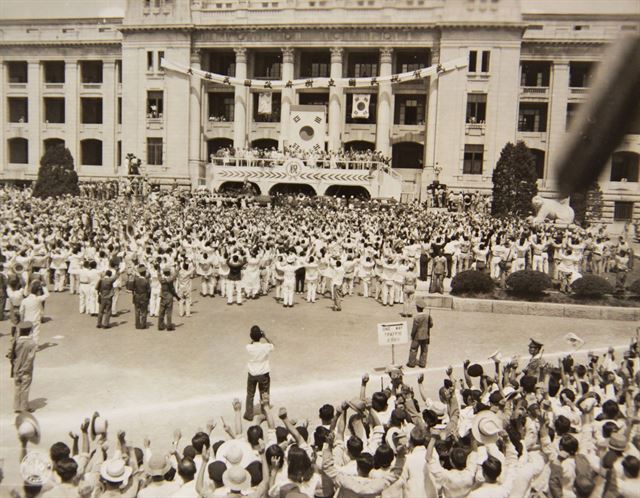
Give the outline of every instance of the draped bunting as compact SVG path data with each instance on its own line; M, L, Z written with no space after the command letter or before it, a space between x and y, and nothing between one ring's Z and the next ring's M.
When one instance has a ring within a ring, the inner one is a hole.
M385 76L361 78L314 78L290 80L286 81L280 80L246 79L241 79L222 75L188 67L163 58L160 65L165 69L189 75L194 75L204 80L230 86L241 86L268 91L289 88L326 88L330 87L349 88L369 88L377 86L382 83L398 83L415 80L438 75L466 67L468 58L461 58L409 72Z

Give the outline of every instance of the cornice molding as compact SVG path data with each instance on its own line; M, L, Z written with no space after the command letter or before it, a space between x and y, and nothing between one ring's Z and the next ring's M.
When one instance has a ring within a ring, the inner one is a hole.
M20 41L0 40L0 47L5 46L17 47L22 46L98 46L122 46L122 40L110 40L106 41L100 40L85 40L87 41L79 40L34 40L32 41L28 40Z

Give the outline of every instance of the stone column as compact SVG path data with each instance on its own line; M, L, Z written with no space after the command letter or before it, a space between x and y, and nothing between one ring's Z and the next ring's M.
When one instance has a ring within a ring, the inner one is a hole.
M0 122L3 126L0 126L0 175L3 175L8 161L8 155L6 152L5 146L7 137L6 132L6 124L7 120L5 116L5 110L6 105L0 105ZM0 89L5 90L8 86L8 81L5 72L5 64L0 64Z
M379 83L377 113L376 138L376 149L386 156L390 156L391 148L390 144L391 126L391 109L392 91L391 82ZM392 56L393 50L389 48L383 48L380 52L380 77L390 76L392 73Z
M294 102L295 98L295 90L292 88L283 88L281 95L281 109L280 136L279 145L281 148L288 139L288 134L291 106ZM282 80L285 81L293 80L294 76L294 48L282 48L282 52L283 56L282 61Z
M37 174L40 160L42 153L41 135L40 131L43 121L41 110L41 80L40 61L28 61L28 82L27 86L28 98L28 120L26 137L28 140L28 172Z
M79 174L81 171L81 162L78 135L78 125L80 121L79 109L78 72L78 63L74 60L65 60L65 81L64 85L65 105L65 145L69 150L74 160L75 169Z
M341 149L342 145L341 141L342 119L342 109L343 89L331 85L329 93L328 130L328 147L330 151L336 151ZM339 47L331 48L331 60L330 77L335 80L342 78L342 71L343 49Z
M103 75L103 131L102 135L103 145L103 167L106 174L117 174L116 147L115 133L117 117L117 107L116 90L117 80L116 69L114 60L110 60L103 63L104 70Z
M567 115L566 117L568 98L570 93L569 82L569 62L554 62L553 67L549 100L547 136L548 144L548 149L545 159L546 166L544 184L548 183L548 179L555 178L555 172L549 167L555 163L557 157L566 133Z
M247 109L248 89L243 86L235 86L235 93L234 128L234 148L244 148L246 145L247 132L246 128L247 118ZM243 79L247 79L247 57L245 48L234 48L236 56L236 78Z
M202 125L202 81L197 75L190 75L189 103L189 175L193 186L197 186L200 176L200 167L202 163L201 151ZM195 69L199 70L201 66L200 52L197 50L191 53L190 60L190 66Z

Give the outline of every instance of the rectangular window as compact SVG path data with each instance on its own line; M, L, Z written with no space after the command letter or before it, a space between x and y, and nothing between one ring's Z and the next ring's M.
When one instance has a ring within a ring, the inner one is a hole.
M44 98L45 116L45 122L50 123L65 123L65 98Z
M161 63L165 53L164 51L160 51L158 52L157 63L157 69L159 72L163 72L164 70L162 67Z
M377 77L379 69L379 56L378 52L367 52L357 53L348 53L348 77L356 78L367 77Z
M329 77L330 73L330 55L328 51L317 52L315 51L300 51L300 77L303 78Z
M208 97L209 101L209 112L208 117L210 122L233 122L234 120L235 100L234 93L230 92L221 93L215 92L210 92Z
M489 73L490 67L490 51L482 51L482 57L481 72L484 73Z
M473 50L469 52L469 56L468 71L470 73L474 73L476 72L477 62L477 51Z
M60 84L65 82L65 61L47 61L43 63L44 69L44 79L45 83Z
M634 203L627 201L614 201L614 221L631 221L633 218L633 211Z
M282 52L257 52L253 60L254 64L254 78L259 78L277 80L281 79L282 71Z
M425 49L421 50L408 52L402 51L398 51L396 55L395 68L395 73L402 73L415 71L428 66L430 55L429 49Z
M8 139L9 151L9 163L16 164L28 164L28 140L23 138L16 138Z
M121 125L122 123L122 97L118 97L117 104L117 124Z
M118 141L117 143L117 147L116 156L117 166L121 166L122 164L122 141Z
M147 91L147 117L153 119L159 119L163 117L163 91Z
M486 106L487 94L471 93L467 95L467 106L466 123L484 123L486 118Z
M610 181L615 182L638 182L638 176L639 162L637 154L630 152L615 152L612 156Z
M98 84L103 82L103 65L102 61L83 61L80 63L81 71L81 79L82 83L89 84Z
M253 93L253 118L254 122L262 122L275 123L280 122L281 104L281 93L277 92L272 92L272 110L271 114L261 114L258 112L259 100L259 92L255 92L257 93Z
M567 131L569 129L577 114L580 103L569 103L567 104L566 119L566 127Z
M117 78L117 82L121 84L122 82L122 60L116 60L115 64L116 68Z
M151 51L147 51L147 72L153 72L154 68L154 53Z
M312 93L299 93L299 103L302 105L317 105L328 106L329 97L329 93Z
M551 67L551 62L526 61L521 61L521 86L526 87L549 87Z
M81 98L81 122L84 124L102 124L103 120L103 113L102 98Z
M518 131L523 132L546 132L547 120L547 103L521 103L519 108Z
M396 94L395 99L394 120L394 124L399 125L425 125L425 119L426 99L424 95Z
M152 165L163 165L163 142L162 138L147 138L147 164Z
M28 123L28 99L25 97L8 97L9 111L9 123Z
M28 66L26 61L10 61L12 62L7 62L8 80L9 83L28 83Z
M463 168L463 174L481 175L483 170L483 145L465 145Z
M590 86L590 82L595 64L594 62L570 62L569 71L569 86L573 88L585 88Z
M235 54L232 52L209 52L203 59L205 65L205 69L210 72L226 76L235 77Z

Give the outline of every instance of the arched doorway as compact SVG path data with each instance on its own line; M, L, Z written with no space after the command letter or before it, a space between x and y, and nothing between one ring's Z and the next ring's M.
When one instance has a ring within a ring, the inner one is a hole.
M423 165L424 149L424 145L416 142L402 142L392 145L392 168L422 169Z
M250 193L257 196L261 194L261 190L257 184L253 182L228 181L221 184L217 190L221 193Z
M285 195L294 195L301 194L309 196L316 196L316 191L312 186L305 184L278 183L278 184L273 185L269 191L269 195L276 195L280 194Z
M370 193L366 188L362 186L344 185L332 185L327 188L325 195L328 196L351 198L350 197L361 199L370 199L371 197Z
M48 138L43 141L44 150L45 152L50 149L52 148L59 147L59 146L64 147L66 142L62 139L56 138Z
M530 150L534 157L535 161L535 167L536 171L537 179L543 179L544 177L545 151L539 149L531 148Z
M344 149L347 151L351 150L351 149L357 152L368 151L375 151L375 143L370 142L366 141L356 140L354 141L346 142L344 145Z
M278 141L274 139L266 138L252 140L251 145L252 147L258 149L270 149L274 148L276 151L278 148Z
M211 156L216 154L220 149L225 148L233 148L233 140L226 138L215 138L207 140L207 159L210 160Z

